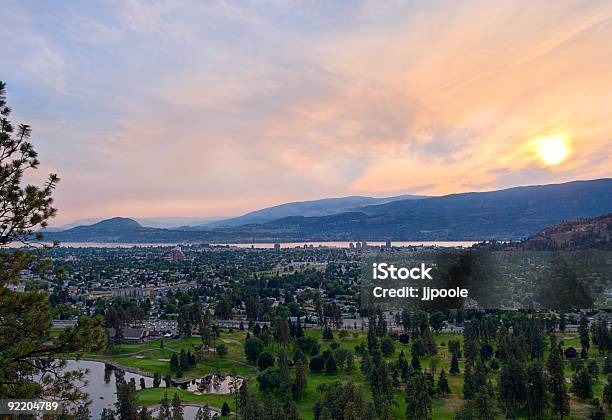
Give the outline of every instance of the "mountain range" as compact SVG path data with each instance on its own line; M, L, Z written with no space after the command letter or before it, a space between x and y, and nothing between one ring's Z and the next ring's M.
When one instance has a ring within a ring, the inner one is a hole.
M240 217L201 225L180 227L169 229L146 227L131 219L115 218L89 225L76 227L60 232L47 232L46 239L68 242L146 242L157 243L180 242L288 242L342 240L482 240L491 239L512 240L526 238L549 226L565 221L598 216L612 211L612 178L555 184L517 187L495 191L453 194L436 197L393 197L385 199L375 199L368 197L350 197L286 204L252 212Z

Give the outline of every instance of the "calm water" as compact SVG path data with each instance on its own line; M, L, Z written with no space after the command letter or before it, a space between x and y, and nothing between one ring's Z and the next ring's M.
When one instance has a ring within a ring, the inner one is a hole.
M109 408L114 409L114 405L116 401L116 373L114 369L105 370L105 363L95 361L77 360L67 360L67 370L82 369L87 369L89 372L86 376L88 384L80 389L89 394L91 401L90 410L92 419L99 419L104 408ZM127 383L134 377L137 389L140 389L140 379L144 377L146 388L153 387L153 380L152 378L125 371L124 378ZM194 418L199 408L198 406L184 406L184 417L188 420ZM221 389L214 386L204 392L219 393L224 393L225 389L223 385L226 381L222 381ZM164 387L165 383L162 381L160 387ZM202 393L201 389L198 393Z
M104 408L113 408L116 401L116 379L114 369L108 371L109 375L105 377L105 364L102 362L79 360L67 360L67 370L82 369L86 369L90 372L86 376L88 384L80 389L88 393L92 402L90 406L91 415L93 419L99 419ZM126 371L124 376L127 383L131 378L135 378L137 389L140 389L140 378L144 378L147 387L153 387L153 379L137 374L131 373Z
M85 242L62 242L60 247L71 248L120 248L143 247L173 247L179 245L190 245L186 243L107 243ZM391 245L396 247L419 246L459 247L470 247L478 241L393 241ZM324 247L349 248L349 241L333 241L329 242L297 242L281 243L281 248L302 248L306 245L316 247ZM226 246L242 248L272 249L275 243L211 243L210 246ZM385 241L367 241L368 245L374 247L385 246Z

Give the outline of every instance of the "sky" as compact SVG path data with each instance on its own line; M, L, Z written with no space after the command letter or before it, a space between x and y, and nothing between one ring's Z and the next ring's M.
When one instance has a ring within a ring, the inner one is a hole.
M13 121L30 124L42 164L31 180L38 183L49 172L59 173L61 180L55 194L59 212L52 226L92 217L229 216L285 202L354 195L388 196L406 193L436 195L612 176L612 3L608 1L322 1L171 1L133 0L86 2L7 0L0 14L0 80L6 81Z

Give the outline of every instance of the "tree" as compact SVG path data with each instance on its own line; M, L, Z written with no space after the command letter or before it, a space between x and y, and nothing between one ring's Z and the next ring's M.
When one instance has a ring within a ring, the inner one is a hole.
M264 346L261 340L257 337L248 337L245 341L245 354L247 361L251 364L256 364L259 354L263 352Z
M135 401L134 392L131 386L123 382L117 381L117 400L115 404L116 410L117 415L120 420L131 420L136 418L138 414L138 409L137 405Z
M451 375L456 375L460 373L459 365L457 357L457 355L453 353L451 361L450 371Z
M608 408L612 407L612 375L608 375L607 382L603 390L603 401L608 407Z
M23 185L23 178L27 171L36 169L39 164L37 154L29 140L32 131L28 125L20 124L15 128L9 119L11 110L6 101L6 84L0 81L0 209L0 293L0 375L0 399L21 399L56 398L62 401L62 405L78 407L87 400L87 395L79 389L79 383L84 380L84 370L66 370L65 354L71 353L79 355L88 351L97 351L105 347L106 339L102 326L103 318L79 318L77 325L62 331L57 337L49 339L52 325L52 307L46 293L37 291L17 292L11 290L6 286L17 281L21 270L27 268L49 269L47 262L41 257L42 253L23 250L4 252L7 246L14 242L31 244L42 239L39 229L47 226L48 222L56 213L53 203L52 193L59 179L55 174L50 174L43 186ZM42 374L45 380L34 380Z
M172 402L172 420L183 420L184 411L182 406L182 402L178 393L174 393L174 394Z
M531 418L543 418L547 408L546 384L542 364L538 361L536 361L530 365L527 370L527 412Z
M454 420L493 420L497 418L497 414L492 400L487 387L482 387L474 392L473 399L467 400L459 411L455 413Z
M263 351L265 352L260 353L257 359L257 365L259 369L263 370L274 365L275 358L273 354L267 351Z
M325 370L327 374L335 374L337 369L337 366L336 361L334 355L330 352L326 358L325 359Z
M141 389L145 389L146 387L145 379L142 376L140 379L140 387Z
M100 420L115 420L114 410L107 408L103 408L101 415Z
M172 420L172 413L171 408L170 401L166 392L165 391L162 400L160 400L160 405L158 415L158 420Z
M160 386L161 382L161 375L159 372L155 372L154 375L153 382L153 386L154 388L158 388Z
M300 361L298 361L295 366L296 377L294 387L295 392L293 393L297 396L302 396L307 387L307 379L305 371L304 364Z
M208 405L204 405L206 406L199 408L197 414L196 412L195 420L211 420L210 409Z
M176 353L173 353L170 360L170 369L175 372L179 370L180 368L180 364L179 359Z
M228 351L227 348L228 347L224 344L222 343L218 345L217 344L216 351L218 356L222 358L226 356Z
M592 387L593 383L591 375L586 368L582 367L574 374L572 381L572 392L579 398L585 401L591 399L593 395Z
M167 388L172 386L172 382L171 377L169 374L166 374L164 377L165 386L167 387Z
M381 350L384 356L387 357L391 356L394 352L395 351L395 347L394 340L389 337L384 337L380 342Z
M551 408L552 414L561 418L562 419L569 414L570 410L569 404L569 400L565 383L564 370L564 365L560 350L553 339L551 343L551 351L547 363L547 367L549 379L549 389L552 394L552 404Z
M419 371L415 371L411 376L406 387L406 401L407 405L406 410L407 418L411 420L427 420L431 418L432 404L427 382L424 374Z
M437 384L436 389L437 394L444 397L446 395L451 393L451 392L446 375L444 369L441 369Z
M375 411L379 417L385 417L390 410L393 400L393 395L394 391L391 376L387 365L383 358L380 350L377 347L372 354L372 365L368 375Z
M526 398L526 376L525 371L521 363L516 358L512 357L509 362L503 366L500 372L498 384L500 397L503 406L507 409L517 409L523 404Z
M225 417L229 416L231 410L227 402L224 402L222 406L221 413L222 416Z

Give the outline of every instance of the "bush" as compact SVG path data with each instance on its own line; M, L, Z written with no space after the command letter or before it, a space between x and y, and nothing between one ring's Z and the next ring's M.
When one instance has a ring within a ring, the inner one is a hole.
M574 359L579 355L574 347L567 347L569 348L565 349L564 354L567 359Z
M216 348L217 355L220 357L222 357L226 356L228 352L227 347L225 344L219 344Z
M325 360L323 356L319 355L310 359L309 365L309 369L313 372L320 372L324 369L325 365Z
M273 354L267 351L264 351L258 356L257 361L257 365L259 369L264 370L274 365L275 358Z

